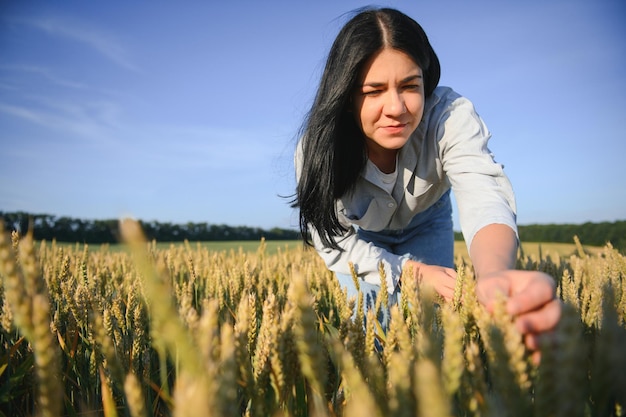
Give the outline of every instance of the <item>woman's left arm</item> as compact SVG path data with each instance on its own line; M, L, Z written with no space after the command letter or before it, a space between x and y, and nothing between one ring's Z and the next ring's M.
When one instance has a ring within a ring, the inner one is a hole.
M471 102L450 90L440 90L442 98L429 114L427 134L431 134L445 173L450 183L457 201L460 224L465 238L469 245L470 256L477 276L476 292L478 299L488 310L492 310L499 293L507 297L507 311L515 317L517 327L524 336L526 344L530 349L537 351L540 337L554 328L560 319L561 305L555 296L555 282L549 275L536 271L514 270L517 257L516 212L514 193L511 184L500 163L496 162L487 144L491 136L487 127L475 110Z
M517 239L515 233L509 226L501 224L491 224L479 230L472 241L470 248L470 255L477 278L476 292L478 300L491 312L499 294L507 299L506 304L507 312L514 316L517 328L524 336L527 347L536 352L535 359L539 360L539 340L543 334L553 329L559 321L561 313L561 305L555 294L555 280L544 272L534 271L514 270L517 253Z

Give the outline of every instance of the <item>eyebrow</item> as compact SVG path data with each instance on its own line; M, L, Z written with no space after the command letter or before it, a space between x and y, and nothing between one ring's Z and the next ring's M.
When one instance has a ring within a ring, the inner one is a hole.
M418 79L422 79L423 77L422 75L418 74L414 75L412 75L405 78L400 81L400 83L404 83ZM362 84L362 87L368 86L369 87L378 87L383 86L387 83L379 82L368 82L370 83L366 83Z

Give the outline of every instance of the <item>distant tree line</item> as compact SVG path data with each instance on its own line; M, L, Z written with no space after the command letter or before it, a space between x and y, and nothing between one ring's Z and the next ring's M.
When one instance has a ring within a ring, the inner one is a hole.
M626 252L626 221L617 221L613 222L604 222L594 223L588 222L580 224L549 224L539 225L539 224L519 226L519 232L520 240L531 242L550 242L569 243L573 242L573 237L577 236L584 245L599 246L603 246L609 243L615 248L619 250L623 253Z
M56 240L60 242L77 242L95 244L119 242L118 229L118 220L88 220L42 214L31 214L23 212L15 212L9 213L0 211L0 217L5 221L5 228L25 233L32 224L35 240ZM192 223L179 224L153 221L148 222L140 221L147 238L162 242L193 241L221 241L244 240L293 240L300 239L300 232L292 229L276 228L265 230L257 227L239 226L230 226L222 224ZM611 222L572 224L539 224L518 226L520 239L527 242L573 243L574 236L578 236L584 245L603 246L609 242L617 249L626 252L626 221ZM455 240L463 240L461 232L455 232Z
M119 243L118 227L119 221L115 219L101 220L89 220L43 214L33 214L22 212L15 212L9 213L0 211L0 216L4 221L6 229L18 231L25 234L32 227L35 240L42 240L64 242L76 242L94 244L111 243ZM258 227L238 226L230 226L222 224L196 223L177 224L173 223L152 221L147 222L139 220L147 239L161 242L200 241L260 240L264 238L268 240L295 240L300 238L300 232L291 229L275 228L267 230Z
M519 237L522 242L540 242L563 243L574 243L574 236L578 236L582 244L592 246L603 246L609 243L615 248L619 250L623 253L626 252L626 221L616 221L614 222L600 222L596 223L588 222L580 224L543 224L519 225L518 228ZM461 232L456 232L455 237L458 241L463 239Z

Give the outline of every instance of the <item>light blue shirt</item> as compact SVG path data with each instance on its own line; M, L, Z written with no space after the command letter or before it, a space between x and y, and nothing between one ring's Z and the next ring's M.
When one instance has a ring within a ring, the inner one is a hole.
M367 283L380 284L379 265L381 261L386 273L388 290L394 291L407 258L375 246L358 238L355 227L371 231L380 231L386 229L397 230L405 228L416 214L426 210L451 188L457 202L461 227L468 249L477 231L486 226L495 223L509 225L517 234L515 198L510 182L503 170L503 166L495 161L487 145L491 136L486 126L475 110L471 102L447 87L438 87L426 101L422 121L403 148L399 151L396 182L391 193L381 188L364 172L360 177L353 192L340 198L336 204L338 220L349 229L342 235L333 238L344 251L324 247L315 231L311 231L314 246L330 270L344 274L350 274L349 262L353 263L357 272ZM300 149L296 152L296 172L299 177L301 154Z

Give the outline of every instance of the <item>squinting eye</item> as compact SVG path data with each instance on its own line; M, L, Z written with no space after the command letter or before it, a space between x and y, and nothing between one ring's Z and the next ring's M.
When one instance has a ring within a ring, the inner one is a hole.
M420 89L420 85L407 85L403 87L405 88L403 89L408 90L418 90Z
M369 91L363 92L361 93L365 96L374 96L378 95L383 91L379 90L373 90Z

